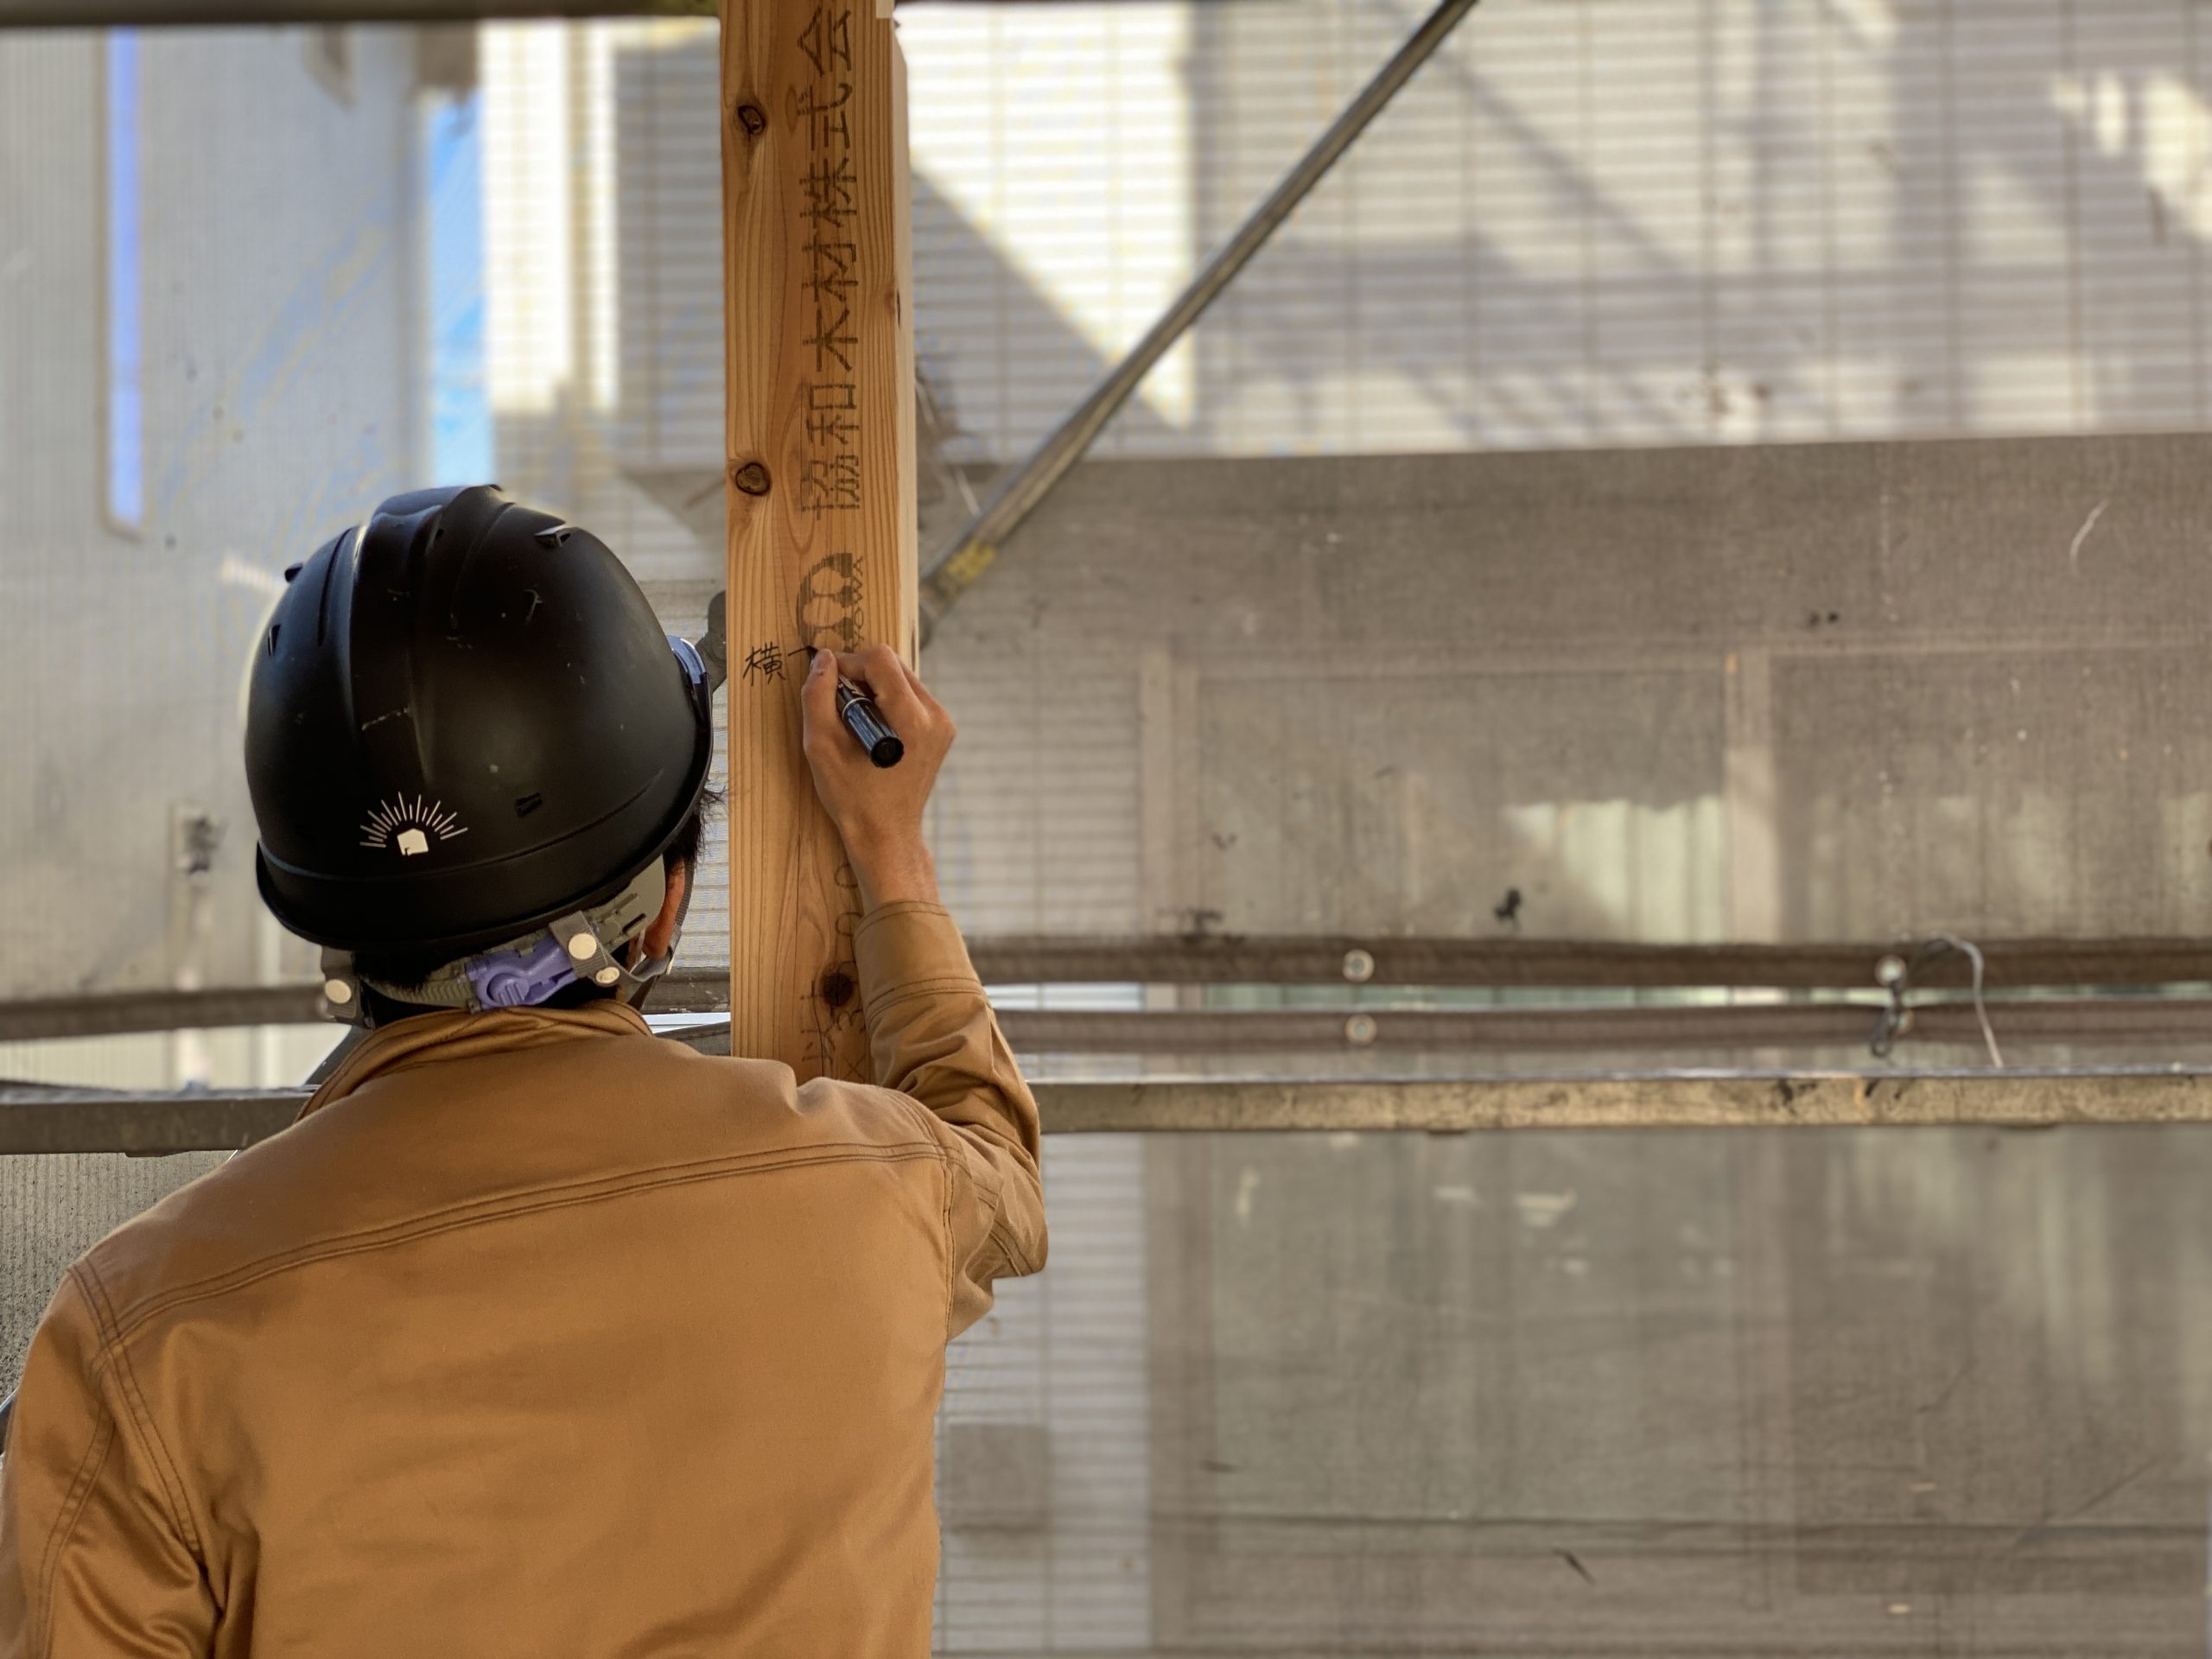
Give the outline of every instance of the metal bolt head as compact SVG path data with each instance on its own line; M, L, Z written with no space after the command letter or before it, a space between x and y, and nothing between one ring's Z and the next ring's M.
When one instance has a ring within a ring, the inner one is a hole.
M750 137L757 137L767 127L767 118L765 113L758 105L749 102L741 102L737 105L734 112L737 124L743 132Z
M578 931L567 941L566 949L572 958L579 962L587 961L598 952L598 941L593 934L588 931Z
M1356 1046L1368 1046L1373 1044L1376 1036L1376 1023L1373 1016L1364 1014L1356 1014L1347 1019L1344 1028L1346 1040Z
M354 995L353 987L343 980L333 978L326 981L322 988L324 998L334 1007L344 1007L351 1004Z
M754 496L765 495L770 490L770 477L765 467L758 461L749 461L738 466L731 474L734 484L742 493Z
M1354 948L1345 952L1342 968L1343 976L1348 982L1364 983L1371 980L1376 969L1373 956L1364 949Z

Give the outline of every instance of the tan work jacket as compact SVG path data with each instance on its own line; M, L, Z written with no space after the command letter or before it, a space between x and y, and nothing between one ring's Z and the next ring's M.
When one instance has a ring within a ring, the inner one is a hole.
M0 1480L0 1653L9 1659L210 1655L362 1659L925 1655L937 1559L932 1435L947 1340L988 1308L993 1279L1035 1272L1046 1259L1036 1112L950 922L935 906L898 905L868 916L855 943L879 1087L795 1080L783 1065L703 1057L658 1038L626 1007L415 1016L372 1036L317 1092L297 1124L189 1185L99 1244L68 1272L33 1343Z

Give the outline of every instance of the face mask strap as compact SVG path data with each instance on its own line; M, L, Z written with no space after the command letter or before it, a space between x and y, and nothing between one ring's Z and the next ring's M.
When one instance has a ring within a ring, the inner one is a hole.
M696 868L687 866L676 920L665 955L645 959L634 968L624 969L632 987L627 1000L633 1009L642 1010L656 982L670 972L681 944L683 929L696 884ZM643 934L639 935L638 944L642 948Z

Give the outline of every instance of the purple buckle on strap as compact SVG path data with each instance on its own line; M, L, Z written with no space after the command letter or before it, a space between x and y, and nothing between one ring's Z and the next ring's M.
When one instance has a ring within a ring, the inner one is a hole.
M489 1008L537 1005L577 978L564 945L548 933L529 950L495 951L468 959L464 972L480 1004Z

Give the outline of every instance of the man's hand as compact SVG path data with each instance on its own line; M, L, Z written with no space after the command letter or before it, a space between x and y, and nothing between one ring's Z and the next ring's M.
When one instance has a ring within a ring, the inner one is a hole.
M937 901L934 866L923 838L924 812L935 779L956 734L951 720L893 651L878 644L856 655L816 651L802 690L804 747L819 796L843 840L866 908L906 900ZM890 768L878 768L839 717L836 681L840 675L869 694L905 747L903 760Z

